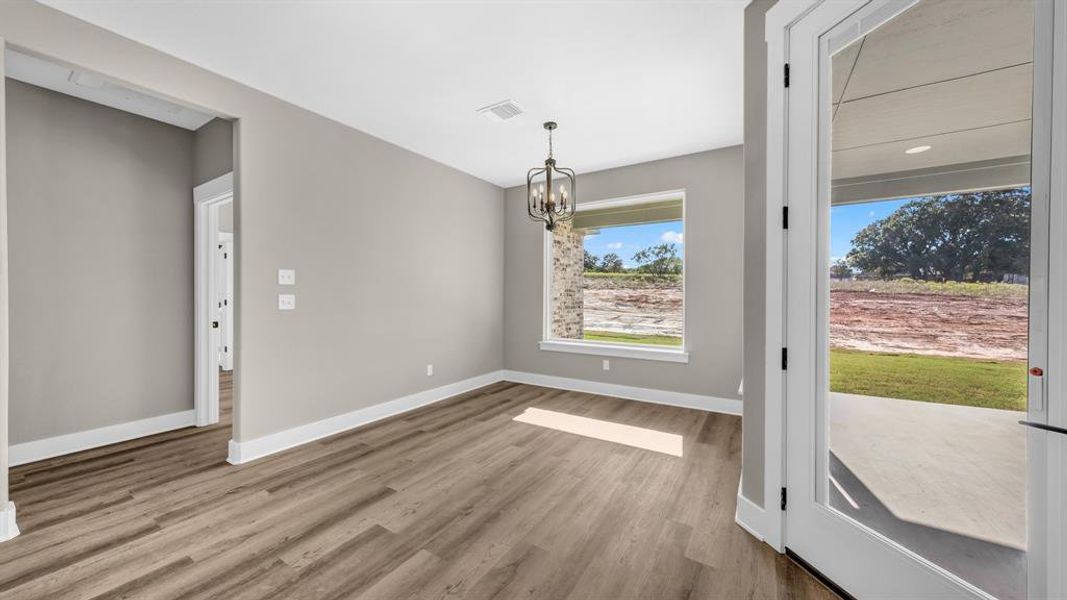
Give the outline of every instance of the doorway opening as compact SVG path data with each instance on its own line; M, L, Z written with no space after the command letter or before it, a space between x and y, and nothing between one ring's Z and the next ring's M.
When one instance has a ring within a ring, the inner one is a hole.
M233 174L229 172L194 188L194 222L195 264L194 268L195 338L195 361L197 425L203 427L219 423L232 424L232 401L235 347L234 249Z
M101 448L201 424L195 394L193 273L194 221L190 203L194 185L233 169L233 123L224 117L125 85L106 76L8 46L4 48L7 129L11 339L10 466L18 466L63 456L60 460L27 467L29 471L77 461L65 455L100 448L82 457L100 457L124 447ZM218 449L220 460L226 452L224 443Z

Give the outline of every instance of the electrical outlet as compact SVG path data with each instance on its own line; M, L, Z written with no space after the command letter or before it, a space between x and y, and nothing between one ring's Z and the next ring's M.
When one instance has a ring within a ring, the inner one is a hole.
M426 375L429 376L433 376L434 372L434 368L433 364L427 364L426 369Z
M295 310L295 295L289 294L278 294L278 310L283 311L291 310Z
M278 269L278 285L295 285L295 270L291 269Z
M605 358L602 362L602 367L604 371L610 371L611 366L610 364L610 360L606 359Z

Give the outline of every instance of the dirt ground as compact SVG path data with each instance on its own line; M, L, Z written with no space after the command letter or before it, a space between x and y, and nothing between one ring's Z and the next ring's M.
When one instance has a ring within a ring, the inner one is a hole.
M872 351L954 356L1003 360L1027 360L1027 301L1025 297L982 297L833 290L831 294L831 346L836 347Z
M584 326L586 330L610 331L642 335L664 335L681 337L683 332L683 295L680 283L663 282L642 284L632 283L621 285L617 282L587 278L583 292Z
M1027 299L1022 296L995 296L926 294L834 289L831 293L831 346L866 351L910 353L1001 360L1027 360ZM681 336L683 329L683 298L681 285L659 284L627 288L613 287L611 283L587 279L584 295L585 329L621 332L635 334Z

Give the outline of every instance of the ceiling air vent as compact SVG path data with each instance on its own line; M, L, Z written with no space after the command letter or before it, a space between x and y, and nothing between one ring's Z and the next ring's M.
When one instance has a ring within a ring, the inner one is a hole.
M477 111L490 121L497 122L501 122L509 120L520 115L525 111L513 100L508 99L482 108Z

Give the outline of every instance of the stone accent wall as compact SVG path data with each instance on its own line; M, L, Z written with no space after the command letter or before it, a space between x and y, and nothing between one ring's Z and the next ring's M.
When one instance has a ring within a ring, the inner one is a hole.
M572 339L583 339L584 230L574 230L570 222L564 222L556 225L553 235L553 270L551 295L553 308L551 333L553 338Z

